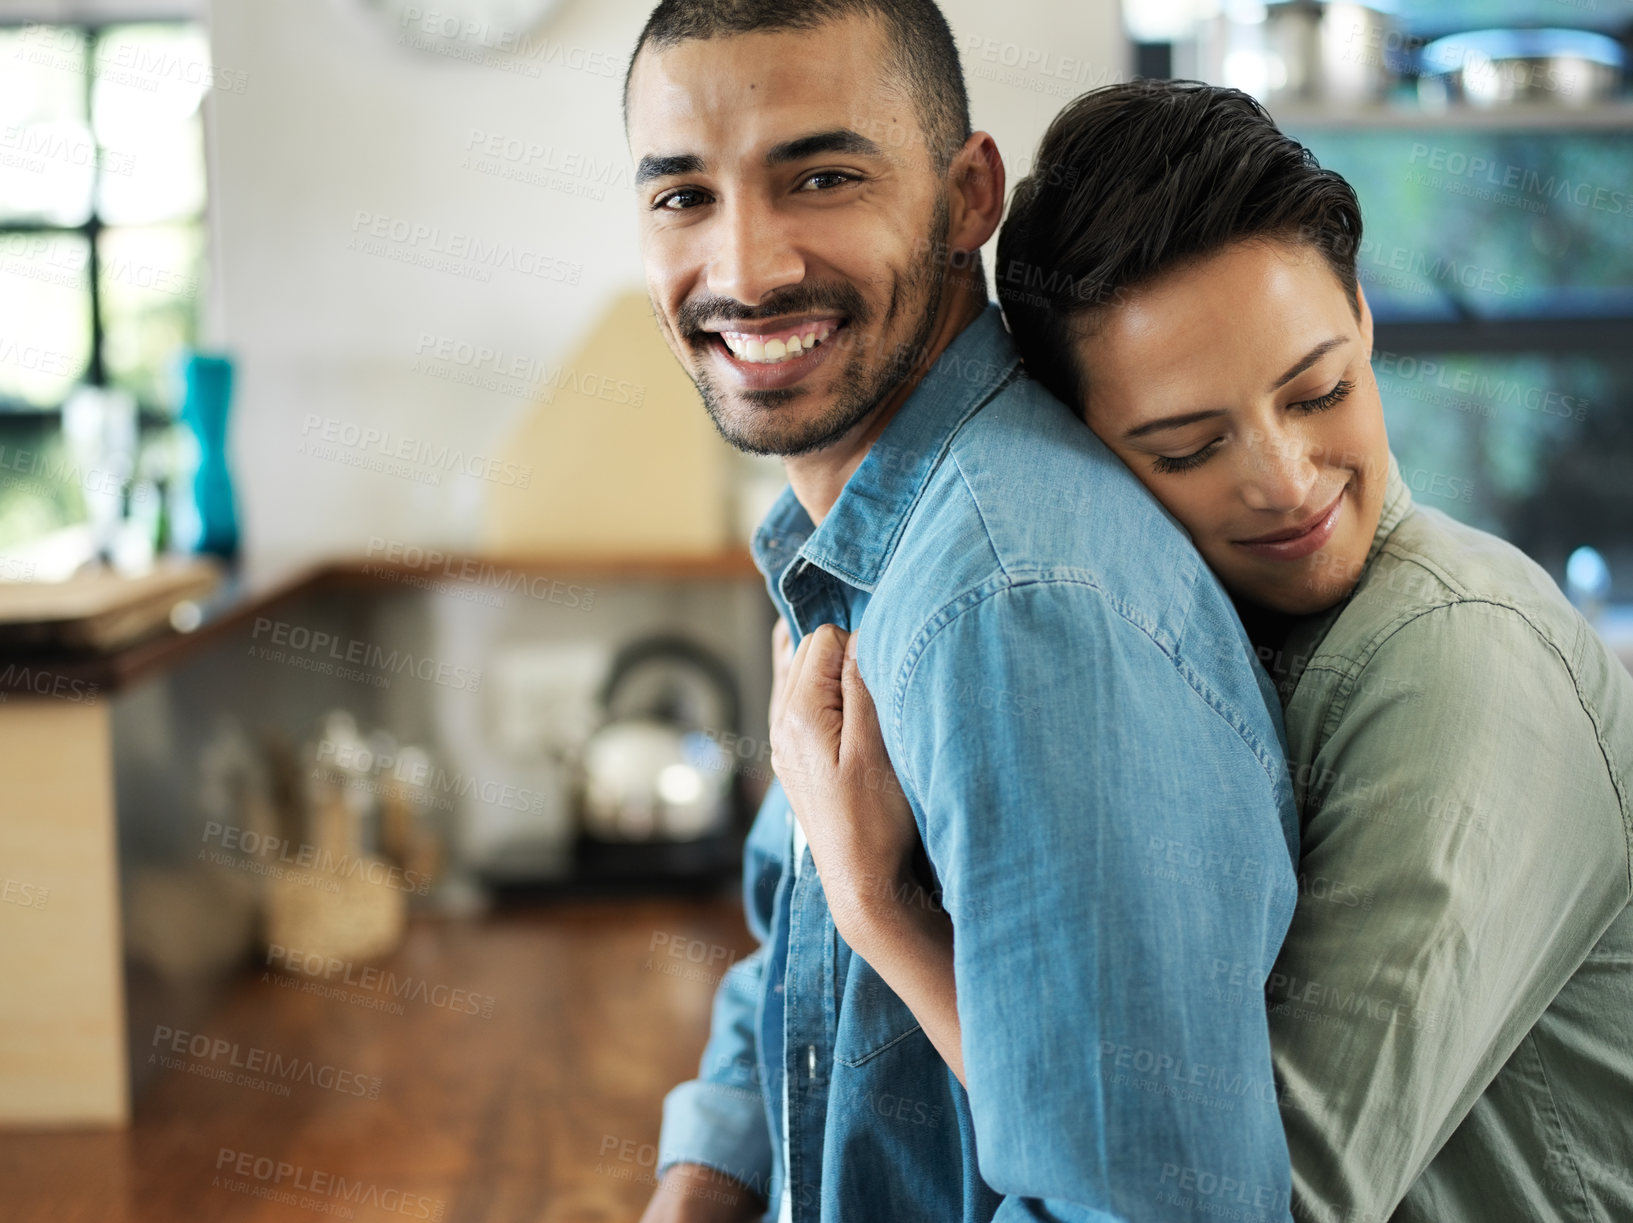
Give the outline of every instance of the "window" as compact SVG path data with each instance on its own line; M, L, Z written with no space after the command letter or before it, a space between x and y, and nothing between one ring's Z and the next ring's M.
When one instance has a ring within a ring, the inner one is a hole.
M1357 268L1378 322L1373 355L1393 449L1418 502L1505 537L1563 581L1567 559L1577 547L1592 546L1608 561L1619 603L1633 598L1633 481L1633 353L1633 186L1626 173L1633 135L1629 128L1573 126L1570 114L1509 129L1493 119L1456 126L1362 125L1293 132L1358 189L1366 225Z
M80 483L60 439L60 408L79 383L122 389L135 397L148 440L165 431L179 405L175 369L180 350L195 343L205 270L205 171L202 99L211 87L232 87L211 69L205 31L194 22L0 27L0 550L85 517Z

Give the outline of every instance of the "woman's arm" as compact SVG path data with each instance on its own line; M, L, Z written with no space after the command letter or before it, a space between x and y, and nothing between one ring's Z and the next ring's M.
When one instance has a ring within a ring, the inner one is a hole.
M874 705L857 668L854 636L824 625L806 636L787 668L786 678L772 705L773 765L805 836L838 932L913 1012L929 1039L962 1084L964 1075L954 976L953 923L936 896L921 883L913 866L920 846L917 826L885 749ZM773 647L786 659L788 636L783 628Z
M1295 701L1288 718L1290 745L1315 783L1307 797L1298 909L1268 984L1272 1045L1300 1218L1328 1222L1390 1217L1628 901L1628 844L1615 786L1598 734L1563 660L1520 614L1494 604L1468 602L1439 607L1398 628L1343 685L1346 703L1307 721ZM1535 1048L1509 1077L1508 1093L1480 1125L1484 1134L1504 1134L1504 1111L1529 1090L1571 1112L1584 1077L1544 1079ZM1545 1124L1541 1119L1511 1136L1535 1167L1514 1169L1497 1196L1543 1172ZM1589 1020L1565 1019L1584 1051L1605 1048ZM1467 1145L1442 1174L1481 1177ZM1556 1173L1551 1153L1539 1193ZM1584 1052L1573 1065L1590 1066L1598 1053ZM1513 1218L1535 1213L1518 1203Z

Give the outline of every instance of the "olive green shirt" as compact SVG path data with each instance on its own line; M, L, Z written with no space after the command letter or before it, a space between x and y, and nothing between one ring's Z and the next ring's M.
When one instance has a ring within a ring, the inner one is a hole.
M1299 906L1268 986L1273 1052L1293 1168L1295 1218L1349 1222L1476 1223L1633 1220L1633 677L1539 567L1510 545L1413 503L1392 459L1385 505L1361 581L1345 603L1300 623L1268 666L1282 694L1302 828Z

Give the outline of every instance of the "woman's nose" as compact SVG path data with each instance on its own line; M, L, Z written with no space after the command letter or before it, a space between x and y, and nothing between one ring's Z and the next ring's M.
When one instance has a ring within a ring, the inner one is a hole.
M1308 447L1295 435L1288 433L1262 434L1248 450L1241 492L1244 501L1251 509L1290 514L1304 506L1317 478L1319 465Z

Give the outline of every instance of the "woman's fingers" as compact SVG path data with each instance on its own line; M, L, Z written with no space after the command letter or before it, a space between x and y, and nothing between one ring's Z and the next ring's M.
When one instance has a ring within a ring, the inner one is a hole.
M792 660L780 718L772 730L773 766L786 787L797 778L806 778L806 786L817 780L812 774L818 771L830 772L838 762L842 722L842 672L845 634L834 625L823 625L804 636Z
M882 735L879 727L875 705L860 673L857 657L857 635L852 633L846 642L843 662L842 685L844 747L864 750L874 745L882 746Z
M793 649L790 631L785 620L779 616L771 634L772 654L772 687L768 719L768 725L774 727L780 718L792 662Z
M784 690L784 709L787 705L787 696L796 685L817 635L821 628L804 636L788 665Z
M885 747L874 701L861 675L857 659L857 635L852 633L846 644L843 677L843 720L840 756L842 766L848 771L863 776L869 789L876 790L893 800L905 798Z

